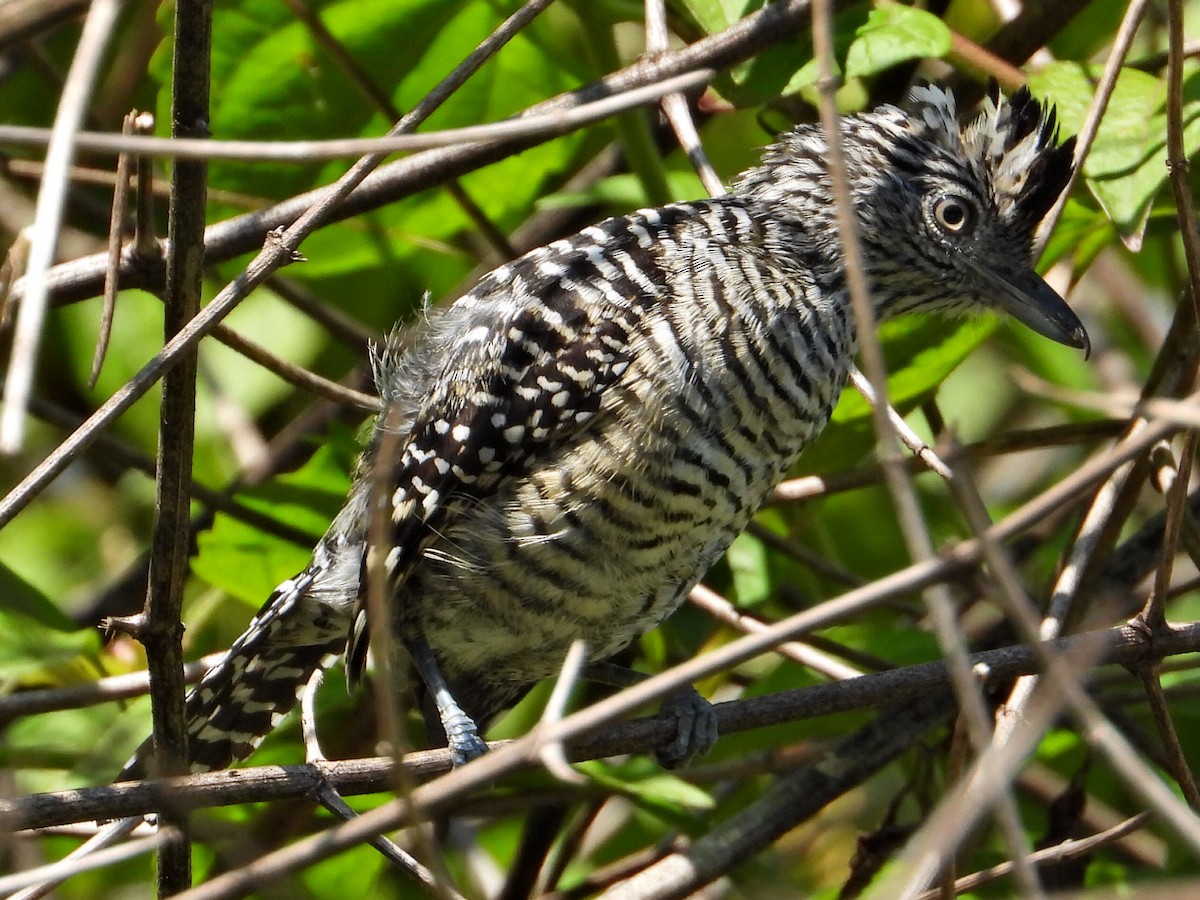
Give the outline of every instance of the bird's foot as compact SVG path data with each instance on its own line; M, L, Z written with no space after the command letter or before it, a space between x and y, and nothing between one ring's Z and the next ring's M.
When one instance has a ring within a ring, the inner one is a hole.
M689 687L664 700L659 716L673 719L676 726L676 735L670 742L657 748L655 752L659 762L665 769L675 769L689 765L695 758L707 754L715 744L718 736L718 725L715 711L711 704L693 688Z
M489 748L479 735L475 722L460 709L456 713L442 719L453 766L457 768L485 754Z

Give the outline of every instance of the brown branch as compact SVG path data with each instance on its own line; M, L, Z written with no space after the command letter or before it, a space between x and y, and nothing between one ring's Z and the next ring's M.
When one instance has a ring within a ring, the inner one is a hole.
M168 798L182 810L308 796L325 779L343 797L388 790L395 782L394 762L390 756L307 765L257 767L40 794L0 801L0 825L9 830L43 828L98 819L141 815L152 811ZM845 712L948 695L950 680L945 663L935 661L820 685L714 705L723 735ZM1040 652L1054 652L1069 660L1084 658L1093 666L1124 665L1166 658L1200 649L1199 622L1174 627L1168 634L1149 638L1143 630L1126 625L1051 642L1041 649L1020 645L971 654L971 667L986 667L989 682L999 683L1040 669ZM674 734L674 723L654 716L605 726L604 730L568 740L569 757L574 761L648 751ZM413 751L402 759L407 776L422 782L450 770L448 750ZM489 760L516 744L528 745L535 735L518 740L493 743ZM556 730L580 731L568 727L580 712L559 721Z
M67 464L186 355L253 290L282 265L294 260L299 244L333 215L381 162L384 156L376 154L362 159L331 187L304 196L313 200L285 231L281 225L267 233L267 240L248 268L172 338L160 352L105 403L76 432L67 438L0 502L0 527L8 523L66 468ZM527 14L519 10L460 64L390 131L394 134L406 133L416 128L523 26Z
M156 770L162 775L188 773L188 739L184 708L184 694L182 601L189 568L190 485L194 444L197 365L195 347L179 355L177 364L163 376L154 530L151 543L148 593L145 611L146 628L140 638L146 649L152 704ZM207 164L203 161L176 160L172 173L169 215L169 244L164 312L165 342L175 338L199 312L203 280ZM205 137L209 120L212 6L203 0L178 0L175 8L172 69L172 137ZM158 896L177 895L191 884L191 851L187 817L171 803L160 807L160 820L179 831L177 838L164 844L158 855Z
M593 100L642 87L702 68L722 68L737 64L808 27L808 0L785 0L769 5L716 34L651 60L642 60L581 89L548 100L527 109L523 115L562 112ZM425 151L382 167L355 187L353 193L326 209L320 224L330 224L370 211L491 163L513 156L548 139L552 135L539 135ZM258 249L272 229L289 226L306 210L328 194L329 188L318 188L269 207L211 225L206 234L206 257L216 263ZM54 267L49 274L49 286L55 302L72 302L99 294L104 268L103 253ZM161 286L161 274L154 265L130 259L122 262L122 284L153 290ZM20 282L13 289L20 293Z

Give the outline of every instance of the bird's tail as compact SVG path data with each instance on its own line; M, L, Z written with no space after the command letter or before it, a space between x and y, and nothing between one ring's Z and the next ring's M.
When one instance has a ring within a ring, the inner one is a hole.
M314 582L326 569L315 561L303 573L280 584L224 658L202 678L185 700L191 772L218 770L248 756L294 706L298 695L316 669L324 667L343 651L348 635L348 605L343 602L332 602ZM123 769L118 781L144 777L153 752L152 739L147 739Z

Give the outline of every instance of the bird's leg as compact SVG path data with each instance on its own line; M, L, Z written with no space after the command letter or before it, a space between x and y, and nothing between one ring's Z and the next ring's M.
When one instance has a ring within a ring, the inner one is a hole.
M453 765L457 767L481 756L489 750L486 744L479 736L476 723L461 707L455 699L428 644L421 638L409 638L405 642L414 664L428 692L436 706L451 754Z
M674 769L688 765L697 757L707 754L715 744L718 736L717 718L711 704L690 685L667 697L660 708L660 717L671 717L676 723L676 734L671 741L654 749L656 757L663 768ZM610 662L599 662L586 665L583 676L595 682L621 688L629 687L645 680L649 676Z

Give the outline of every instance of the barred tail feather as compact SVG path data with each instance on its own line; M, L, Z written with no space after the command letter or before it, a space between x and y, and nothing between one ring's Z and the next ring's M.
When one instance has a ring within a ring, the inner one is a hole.
M344 604L321 602L312 596L323 593L312 584L325 568L314 563L304 572L280 585L222 660L210 670L189 694L186 703L191 772L219 770L248 756L295 705L298 695L316 669L326 667L343 651L348 635L348 614ZM152 738L147 740L123 769L118 780L144 777L153 752Z

